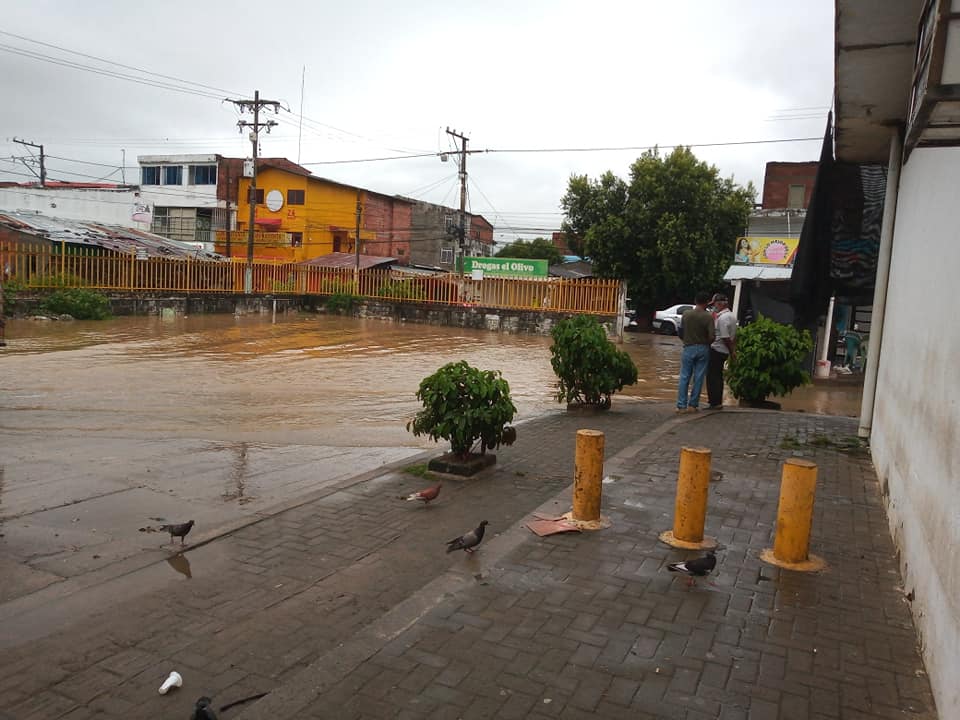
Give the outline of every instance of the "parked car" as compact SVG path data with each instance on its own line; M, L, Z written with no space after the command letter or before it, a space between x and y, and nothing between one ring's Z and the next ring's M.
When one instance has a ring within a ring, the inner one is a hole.
M656 311L652 322L653 329L664 334L676 335L681 321L682 314L688 310L693 308L695 304L677 304L663 310Z

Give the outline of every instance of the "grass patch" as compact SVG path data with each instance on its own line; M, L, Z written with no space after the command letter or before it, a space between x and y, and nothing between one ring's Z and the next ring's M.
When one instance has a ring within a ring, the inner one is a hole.
M421 478L426 478L430 476L430 472L427 464L417 464L403 468L403 472Z

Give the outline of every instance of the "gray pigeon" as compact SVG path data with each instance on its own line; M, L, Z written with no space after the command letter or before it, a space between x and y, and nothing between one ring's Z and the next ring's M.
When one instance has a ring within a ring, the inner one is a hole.
M695 577L704 577L714 570L716 563L716 558L715 551L710 549L705 556L699 557L691 560L669 564L666 568L672 572L678 572L689 575L688 586L695 585Z
M166 531L170 533L172 543L174 537L181 537L181 544L184 544L184 538L190 531L194 525L194 520L187 521L189 522L178 524L170 524L160 526L159 531Z
M196 702L190 720L217 720L217 716L214 710L212 698L206 696L202 696Z
M485 530L485 526L488 525L488 521L484 520L480 522L477 528L461 536L447 542L447 553L461 549L468 553L473 553L475 547L479 545L483 538Z

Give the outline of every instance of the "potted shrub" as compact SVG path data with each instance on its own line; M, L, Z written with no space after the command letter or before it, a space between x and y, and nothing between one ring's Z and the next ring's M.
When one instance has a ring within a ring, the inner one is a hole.
M609 339L602 325L590 316L574 316L560 321L552 330L551 364L558 378L557 401L568 403L568 408L583 406L605 409L610 407L612 394L637 381L637 370L628 354L617 349Z
M736 342L736 356L729 366L726 380L733 394L743 404L779 408L779 404L765 401L768 396L785 396L801 385L810 384L810 374L804 370L803 361L813 348L813 342L808 330L799 331L792 326L779 323L760 315L758 319L738 331Z
M510 398L509 385L499 371L485 371L472 367L465 360L445 365L422 381L416 394L424 406L407 425L407 429L417 435L427 435L435 440L444 439L450 442L451 452L430 461L427 469L462 475L471 475L496 461L495 455L485 452L502 444L512 444L516 436L516 429L507 425L515 416L516 408Z

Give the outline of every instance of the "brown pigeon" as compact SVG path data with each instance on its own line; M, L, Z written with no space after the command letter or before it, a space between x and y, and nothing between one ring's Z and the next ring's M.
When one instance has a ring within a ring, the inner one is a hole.
M159 531L167 531L170 535L172 544L174 537L181 537L181 544L184 544L184 538L190 531L194 525L194 520L189 520L187 523L163 525L159 527Z
M420 500L426 505L438 497L443 483L439 483L436 485L411 494L404 499L407 501L413 501Z

